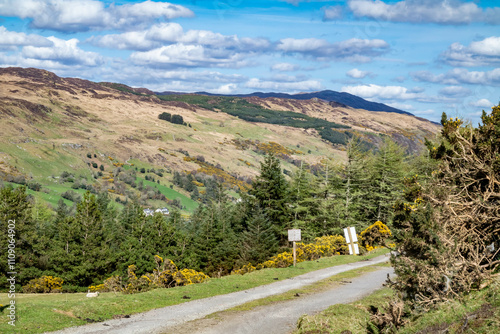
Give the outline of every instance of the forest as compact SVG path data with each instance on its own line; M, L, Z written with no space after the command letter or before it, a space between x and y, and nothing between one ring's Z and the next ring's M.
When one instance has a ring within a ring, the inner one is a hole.
M88 286L100 284L113 275L126 275L129 266L135 265L135 274L140 275L152 271L156 266L154 255L171 260L180 268L189 268L213 276L226 275L250 262L253 266L290 247L286 238L287 228L301 228L304 242L311 242L317 237L340 234L344 226L355 226L359 232L376 221L381 221L390 225L393 217L392 203L402 195L405 178L418 174L425 179L432 171L432 162L423 155L408 156L401 147L387 137L378 151L369 151L358 138L353 137L348 143L346 163L324 159L319 167L303 165L292 175L285 177L278 157L269 153L261 164L260 175L254 179L248 192L240 191L240 200L236 201L227 195L227 189L221 179L212 178L203 197L203 204L189 217L184 217L175 209L169 216L157 215L145 217L140 201L129 201L121 211L112 207L108 193L87 193L72 206L67 206L62 201L53 209L27 195L24 187L15 188L3 187L0 191L2 225L10 219L16 221L18 282L21 287L33 279L43 276L58 277L64 281L63 292L86 291ZM190 173L175 176L193 181ZM6 272L6 258L1 260L2 273ZM5 284L6 277L2 275L1 280Z

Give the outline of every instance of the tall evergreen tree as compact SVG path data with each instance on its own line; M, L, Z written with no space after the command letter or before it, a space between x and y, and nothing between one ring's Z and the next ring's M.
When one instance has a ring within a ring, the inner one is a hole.
M37 238L36 229L32 221L32 217L31 204L27 195L25 186L21 186L15 189L8 187L4 187L0 189L0 227L5 238L0 245L1 252L0 257L1 262L0 265L1 270L0 283L5 287L6 279L6 273L13 271L18 272L18 283L25 283L30 279L34 278L39 274L39 270L35 269L40 254L36 253L36 246ZM8 244L7 240L15 240L15 270L11 270L7 267L8 251ZM9 224L13 227L12 233L7 233ZM10 235L12 238L6 238Z
M287 229L291 227L291 217L288 199L288 184L281 170L281 166L278 158L273 154L268 154L265 158L264 162L261 163L260 174L254 181L250 193L255 199L256 205L262 208L273 226L274 232L282 244L286 243Z
M392 219L393 205L397 198L401 197L402 189L402 181L406 163L404 150L396 143L388 137L385 137L383 143L373 157L369 180L367 183L368 189L365 199L365 206L367 213L366 217L370 223L379 220L387 223Z
M277 253L279 244L273 231L273 227L261 209L257 208L251 215L247 228L240 236L240 251L242 263L244 265L250 262L254 265L261 263Z
M341 201L343 209L340 213L340 219L343 226L354 226L361 227L367 224L367 220L365 214L365 198L367 193L368 171L368 155L364 150L361 142L358 137L351 137L347 145L347 161L340 172L342 181L340 187L336 187L337 195Z

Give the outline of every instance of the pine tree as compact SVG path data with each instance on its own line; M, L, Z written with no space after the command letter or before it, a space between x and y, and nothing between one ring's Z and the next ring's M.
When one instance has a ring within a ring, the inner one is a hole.
M109 245L105 243L106 233L103 224L103 206L99 202L95 195L91 194L90 192L86 192L82 200L77 205L75 217L75 223L80 233L79 237L81 241L81 253L78 267L73 270L80 273L78 279L81 286L89 285L102 279L108 272L108 266L110 261L109 254Z
M0 258L1 262L0 267L2 270L0 278L0 282L4 287L6 282L6 272L17 271L20 284L26 283L29 279L35 278L40 272L34 268L37 262L37 258L40 254L35 253L35 247L37 240L36 230L32 220L31 204L27 195L25 186L21 186L15 189L8 187L4 187L0 189L0 227L2 231L2 235L11 236L15 243L15 270L11 270L7 267L8 249L7 236L0 246L1 253ZM10 230L14 233L9 233L9 223L14 228Z
M248 223L247 229L242 233L240 238L241 240L240 252L243 266L244 265L250 262L254 265L261 263L277 253L279 244L273 231L273 228L266 216L258 207L254 212L251 213L251 217Z
M262 208L273 226L274 232L282 244L286 243L287 229L291 227L290 210L288 204L288 184L282 173L279 159L270 153L261 164L261 168L260 175L254 180L250 193L255 199L255 203L258 207Z
M347 144L347 161L340 171L341 183L335 187L336 195L342 204L342 210L339 211L339 217L343 226L351 226L362 227L368 223L365 211L365 200L367 193L367 183L369 179L368 172L368 155L363 149L362 143L358 137L352 137Z
M383 143L375 153L371 164L369 182L367 182L367 195L365 198L365 205L367 213L366 217L369 222L380 221L387 223L392 219L393 205L397 198L401 197L402 189L402 181L406 163L405 158L405 153L401 147L388 137L385 137Z

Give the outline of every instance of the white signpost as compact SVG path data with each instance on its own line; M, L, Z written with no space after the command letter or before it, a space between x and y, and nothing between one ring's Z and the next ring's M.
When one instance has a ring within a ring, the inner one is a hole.
M295 267L296 265L296 241L301 241L301 230L299 229L292 229L288 230L288 240L292 242L293 242L293 263Z
M356 233L354 227L347 227L349 228L344 228L344 233L346 241L347 245L348 243L349 253L350 255L355 254L355 255L359 254L359 248L357 242L358 242Z

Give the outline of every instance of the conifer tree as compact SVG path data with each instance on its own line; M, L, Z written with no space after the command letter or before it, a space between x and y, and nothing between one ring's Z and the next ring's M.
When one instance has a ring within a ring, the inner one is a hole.
M241 241L240 254L242 260L242 264L244 265L250 262L254 265L264 262L270 257L276 254L278 250L278 240L273 232L273 228L266 216L260 208L256 208L252 213L246 230L242 232L240 237Z
M8 254L8 244L7 240L14 239L15 251L15 268L18 273L17 277L21 283L25 283L30 279L35 278L40 272L34 268L37 261L37 254L33 251L36 244L37 237L35 228L32 222L31 204L27 195L25 186L21 186L15 189L8 187L2 187L0 190L0 227L2 231L2 235L8 236L10 234L13 238L5 238L0 247L1 252L0 257L1 262L0 267L2 270L0 278L0 283L5 287L6 279L5 273L13 271L8 269L7 264ZM13 234L8 233L9 222L13 228Z
M402 180L405 168L405 154L402 148L391 139L389 137L385 137L382 144L374 154L370 171L369 181L367 183L367 190L365 200L365 205L367 213L367 219L369 222L380 221L387 223L392 219L393 205L396 199L401 196L402 188Z
M254 180L250 194L254 197L256 205L264 210L264 212L273 226L274 232L282 244L286 243L287 229L291 227L291 218L288 199L288 184L281 170L281 166L279 160L273 153L266 155L264 162L261 163L260 171L260 175Z
M340 213L340 219L343 226L355 226L360 227L364 226L367 222L365 210L365 200L367 192L368 172L368 155L363 149L362 143L358 137L353 137L349 139L347 146L347 161L340 172L341 176L341 183L339 187L336 187L336 194L341 201L343 209Z

